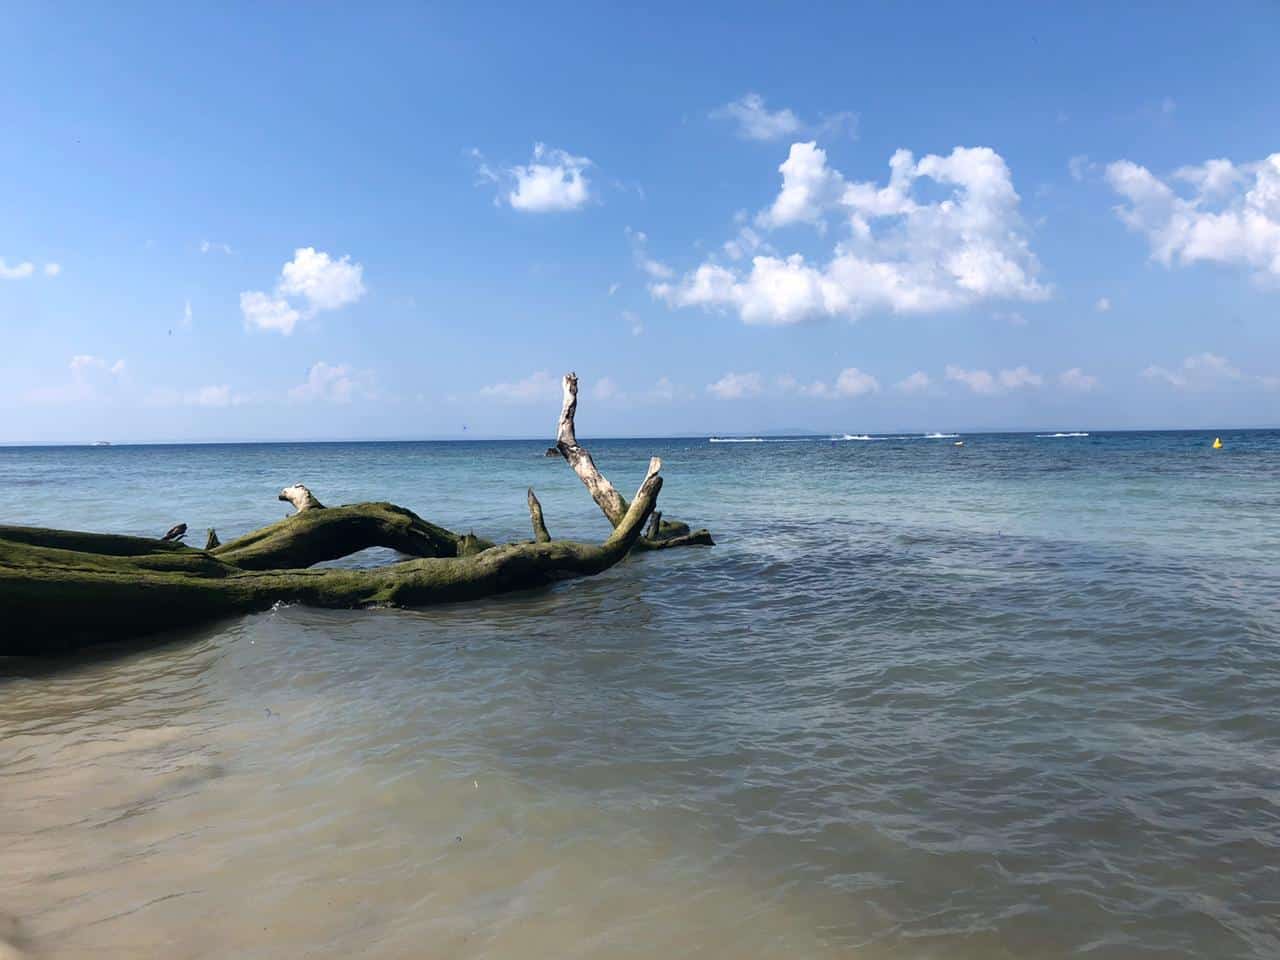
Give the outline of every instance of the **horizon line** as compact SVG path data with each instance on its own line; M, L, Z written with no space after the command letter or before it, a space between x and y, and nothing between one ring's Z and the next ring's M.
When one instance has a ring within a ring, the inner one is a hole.
M546 442L551 449L556 442L545 437L495 434L466 437L450 436L335 438L212 439L104 441L67 440L0 440L0 447L88 447L238 445L418 443L533 442ZM592 441L645 440L694 440L767 438L826 439L839 440L846 436L863 436L890 439L908 435L912 438L929 438L929 434L908 430L852 434L845 432L837 435L830 431L811 432L766 430L756 431L704 432L682 434L634 434L590 437ZM1108 434L1163 433L1266 432L1280 430L1280 426L1219 426L1221 427L1082 428L962 429L936 432L950 436L1010 436L1058 433Z

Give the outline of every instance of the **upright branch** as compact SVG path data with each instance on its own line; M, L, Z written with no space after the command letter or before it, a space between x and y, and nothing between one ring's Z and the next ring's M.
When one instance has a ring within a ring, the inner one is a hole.
M627 510L627 503L598 468L589 452L578 443L575 430L578 390L578 378L571 372L563 376L563 402L557 430L557 443L556 448L573 469L611 524L616 527ZM711 535L705 528L692 532L687 524L677 521L663 521L660 513L655 513L648 530L636 543L636 549L650 550L699 545L715 545Z
M609 481L597 468L589 452L578 444L575 432L575 418L577 406L578 380L575 373L571 372L563 377L563 403L557 431L557 448L581 480L612 525L617 526L627 509L626 502Z

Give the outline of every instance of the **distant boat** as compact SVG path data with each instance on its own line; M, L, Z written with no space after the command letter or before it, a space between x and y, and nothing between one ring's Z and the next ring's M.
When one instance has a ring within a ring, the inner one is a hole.
M92 446L98 447L102 447L111 446L110 442L100 440L92 443Z

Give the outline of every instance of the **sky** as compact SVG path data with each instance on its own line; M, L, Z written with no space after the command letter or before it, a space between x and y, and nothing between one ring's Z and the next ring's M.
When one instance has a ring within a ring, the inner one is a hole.
M1280 427L1280 6L1276 2L1199 4L652 4L644 11L602 4L91 4L11 2L0 16L0 443L553 436L563 372L581 377L580 436Z

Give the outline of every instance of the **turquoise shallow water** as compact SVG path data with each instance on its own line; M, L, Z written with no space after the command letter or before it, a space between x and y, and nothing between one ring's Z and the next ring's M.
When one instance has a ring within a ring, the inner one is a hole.
M623 491L634 488L651 453L664 457L663 512L712 529L719 546L633 558L598 578L463 606L424 611L272 610L100 660L0 663L0 941L38 956L153 956L712 957L1275 957L1280 949L1280 432L1225 433L1216 453L1205 433L968 436L962 449L946 438L713 444L703 440L592 441L597 462ZM447 526L501 539L527 537L523 488L535 486L554 535L600 540L606 525L570 471L535 442L0 448L0 521L155 534L180 520L227 538L284 515L275 492L300 479L328 503L389 498Z

